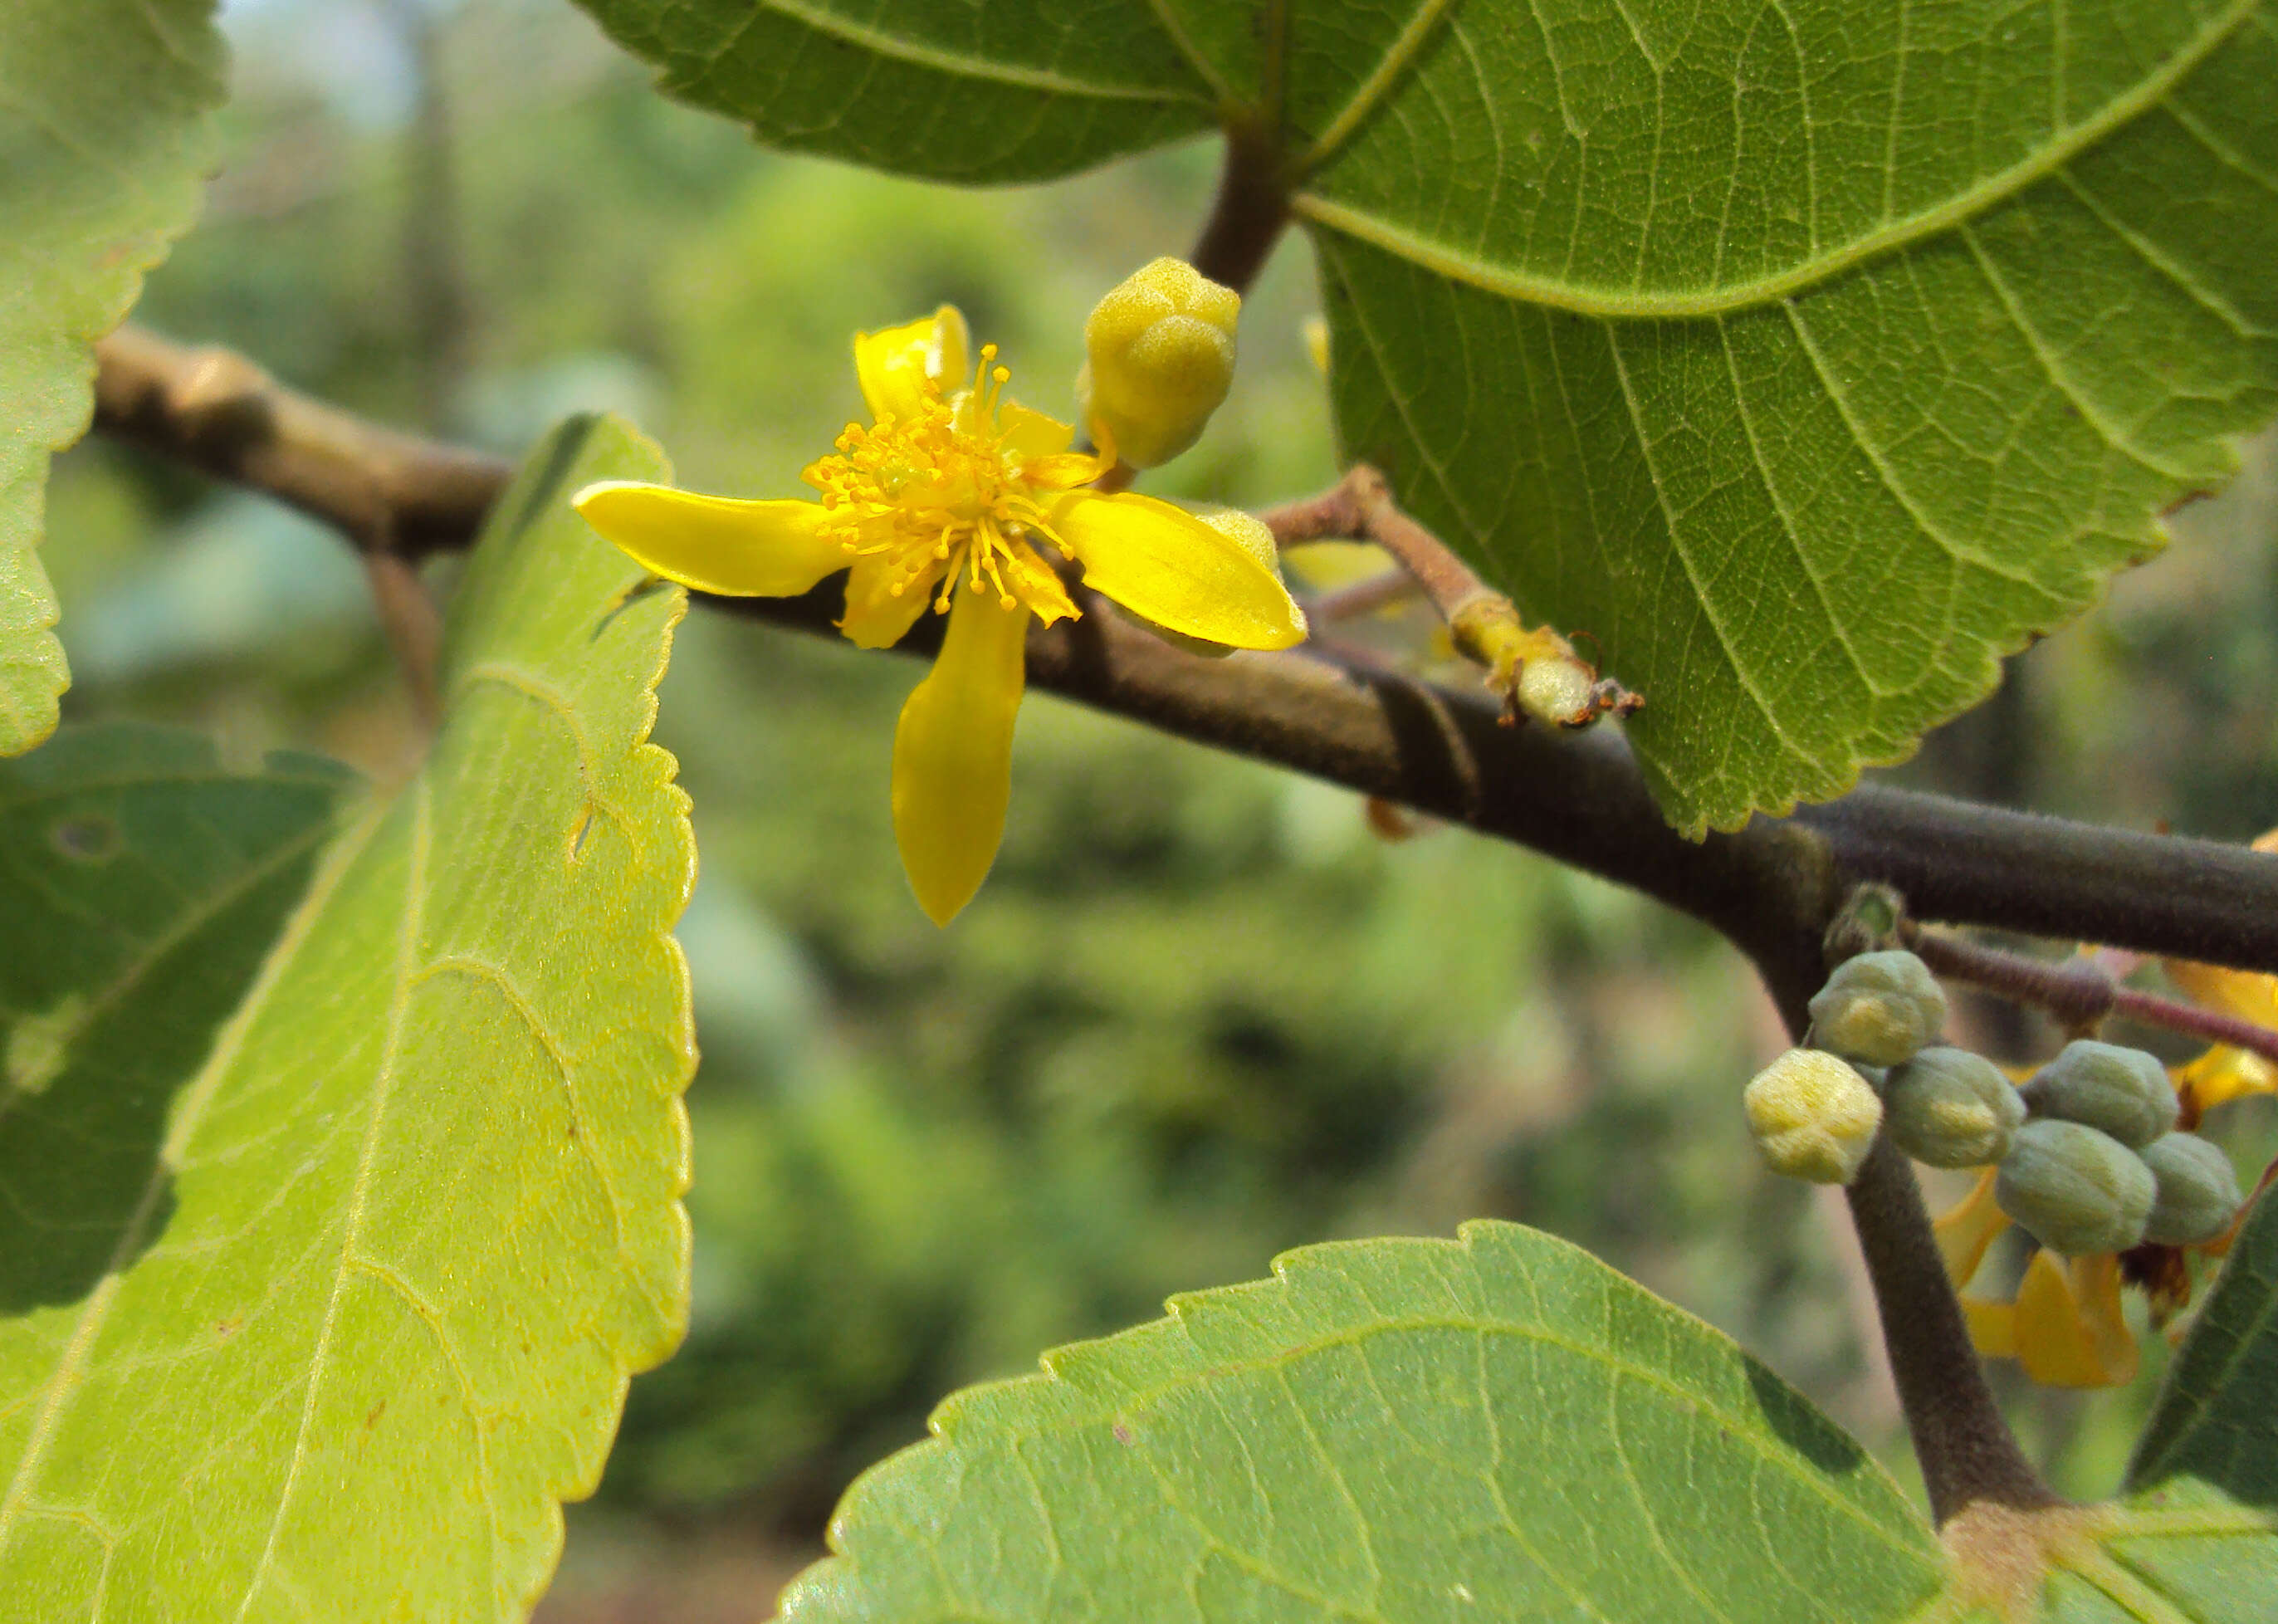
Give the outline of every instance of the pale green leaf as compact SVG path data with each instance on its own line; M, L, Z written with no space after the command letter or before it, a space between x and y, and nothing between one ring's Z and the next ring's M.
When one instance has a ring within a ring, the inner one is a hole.
M0 8L0 757L27 750L52 732L69 673L54 628L58 606L37 555L49 455L83 434L92 410L90 345L126 315L146 272L193 218L213 151L208 111L223 97L223 45L210 21L211 0L11 0Z
M1377 1240L1305 1248L1279 1260L1275 1280L1174 1299L1168 1320L1045 1356L1045 1375L961 1393L934 1417L935 1440L896 1456L856 1482L832 1526L837 1557L808 1572L784 1598L785 1624L849 1620L1130 1621L1589 1619L1606 1624L1902 1619L1937 1589L1945 1564L1924 1522L1860 1448L1736 1344L1561 1241L1511 1224L1469 1225L1460 1242Z
M1203 115L1272 133L1320 255L1344 452L1386 466L1401 496L1534 617L1589 635L1612 671L1647 701L1630 734L1670 818L1691 833L1838 792L1990 690L1999 659L2091 603L2112 571L2160 547L2161 510L2229 477L2235 440L2278 409L2278 27L2267 0L1960 0L1941 4L1468 0L1095 0L1075 8L1035 0L586 0L621 41L665 65L669 88L749 120L762 139L922 174L972 180L1059 172L1178 134Z
M426 767L389 802L364 807L321 852L280 936L203 1062L126 1076L96 1005L138 953L169 975L242 973L250 915L159 956L151 948L271 864L283 886L297 836L255 841L242 806L186 823L82 778L74 793L117 795L115 887L68 890L68 856L18 878L52 897L53 935L24 951L84 969L48 974L26 1063L42 1122L86 1122L120 1142L78 1153L140 1161L144 1172L129 1222L105 1214L116 1266L59 1299L53 1268L0 1266L17 1298L0 1319L0 1596L36 1619L519 1619L559 1554L559 1499L592 1490L631 1371L660 1360L682 1334L686 1303L685 1129L678 1097L692 1066L685 965L667 933L692 883L693 851L670 756L645 743L671 628L685 601L594 537L564 505L565 493L595 478L666 478L661 458L623 427L580 422L553 438L501 503L452 605L443 666L446 717ZM126 1085L167 1090L154 1143L151 1103L70 1106L73 1092ZM209 1018L187 990L151 1016L188 1026ZM77 931L119 937L107 961L74 945Z

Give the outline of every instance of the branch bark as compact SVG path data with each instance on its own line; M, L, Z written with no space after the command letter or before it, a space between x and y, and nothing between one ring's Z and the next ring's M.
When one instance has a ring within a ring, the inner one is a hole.
M1994 928L2278 972L2278 856L2227 844L2113 830L1874 785L1694 844L1663 823L1634 758L1616 734L1501 727L1490 699L1306 651L1201 659L1108 615L1091 614L1031 635L1029 680L1036 686L1203 743L1254 756L1515 842L1638 890L1714 925L1767 968L1791 960L1817 977L1817 934L1854 885L1877 880L1897 887L1915 920ZM468 546L512 471L502 460L387 429L297 393L231 351L185 347L127 326L98 345L96 428L328 520L359 548L410 559ZM830 632L840 609L835 584L797 600L709 600L712 608L808 632ZM903 645L929 654L929 618Z
M1190 739L1250 755L1503 839L1621 884L1703 920L1751 956L1796 1033L1808 997L1824 980L1823 932L1855 885L1874 880L1896 886L1913 917L2099 943L2250 969L2278 970L2278 856L2215 843L2104 829L1876 786L1690 843L1664 823L1637 762L1617 734L1499 726L1498 705L1318 651L1208 659L1187 654L1105 612L1030 633L1028 680L1034 686ZM333 521L363 549L402 559L469 544L509 473L504 463L376 426L296 394L226 351L187 349L128 328L98 346L97 426ZM1902 1401L1939 1522L1976 1501L2027 1509L2052 1502L2001 1418L1968 1341L1910 1169L1886 1141L1846 1193L1875 1290ZM711 600L715 609L828 635L842 609L837 582L799 599ZM930 653L939 624L927 616L901 647Z

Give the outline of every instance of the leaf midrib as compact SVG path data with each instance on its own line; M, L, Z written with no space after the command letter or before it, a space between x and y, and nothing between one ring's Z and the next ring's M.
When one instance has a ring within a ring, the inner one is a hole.
M2259 10L2263 0L2232 0L2162 65L2097 111L2016 163L1964 188L1932 208L1878 227L1831 251L1807 258L1773 275L1722 287L1661 293L1580 285L1502 265L1306 189L1292 195L1291 211L1312 224L1362 241L1445 278L1507 299L1604 319L1675 319L1703 318L1758 307L1785 300L1856 267L1953 229L2053 174L2076 157L2163 103L2173 89Z

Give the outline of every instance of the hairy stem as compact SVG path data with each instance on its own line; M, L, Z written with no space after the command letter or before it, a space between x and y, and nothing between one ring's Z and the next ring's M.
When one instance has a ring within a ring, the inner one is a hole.
M2062 1503L2028 1461L1999 1408L1970 1339L1910 1165L1885 1135L1845 1192L1873 1287L1900 1399L1930 1498L1933 1521L1941 1526L1973 1503L2023 1510Z
M2068 1030L2084 1030L2114 1014L2202 1040L2242 1048L2278 1064L2278 1030L2182 1000L2123 986L2092 961L2077 958L2055 963L1998 950L1949 936L1914 930L1907 933L1908 946L1938 974L1982 987L2009 1000L2044 1009Z
M1399 507L1381 473L1365 463L1351 466L1337 485L1319 496L1276 507L1259 516L1281 546L1328 538L1365 539L1386 549L1413 579L1447 625L1456 650L1485 668L1488 686L1503 698L1506 721L1517 722L1523 714L1567 727L1585 726L1605 714L1629 715L1643 703L1580 658L1565 638L1547 627L1528 628L1508 597L1492 588L1433 532Z
M1189 262L1204 277L1245 294L1270 256L1288 220L1288 192L1281 155L1272 132L1242 120L1228 126L1225 159L1212 212L1189 257Z

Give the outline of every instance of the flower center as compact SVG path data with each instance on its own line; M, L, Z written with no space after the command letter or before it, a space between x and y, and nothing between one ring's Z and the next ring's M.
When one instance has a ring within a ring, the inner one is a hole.
M837 453L810 464L801 478L819 491L827 514L822 532L853 557L881 556L888 570L887 591L893 597L942 581L936 609L945 609L958 576L965 573L975 588L992 587L1005 609L1019 604L1026 532L1044 524L1021 468L1005 442L998 412L1010 370L997 364L997 346L983 346L971 387L945 400L930 379L917 415L906 420L887 415L874 425L849 424L836 442Z

